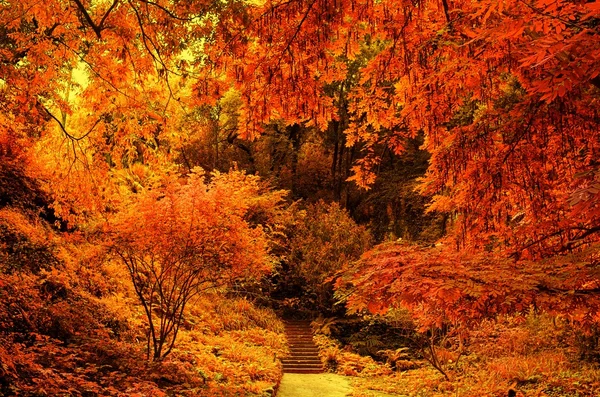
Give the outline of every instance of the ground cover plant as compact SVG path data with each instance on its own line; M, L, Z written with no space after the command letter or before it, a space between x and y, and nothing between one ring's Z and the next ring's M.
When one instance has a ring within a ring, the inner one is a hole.
M358 349L351 344L344 345L337 339L323 334L317 335L316 340L321 348L321 358L326 369L332 372L353 376L354 396L377 396L386 395L417 396L444 396L449 395L472 396L506 396L511 389L523 396L594 396L600 389L600 372L597 361L581 359L589 352L591 339L597 341L596 336L579 334L565 319L556 318L543 314L531 314L526 316L504 316L491 321L486 321L471 332L460 352L449 340L437 345L437 363L444 373L434 367L420 352L417 340L403 343L404 347L380 350L372 355L358 354ZM406 333L407 329L396 328L395 333ZM399 346L398 341L391 346Z

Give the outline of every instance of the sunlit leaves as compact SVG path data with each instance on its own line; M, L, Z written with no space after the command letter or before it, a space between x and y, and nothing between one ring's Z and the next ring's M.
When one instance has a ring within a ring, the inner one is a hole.
M573 320L588 326L596 321L600 302L597 296L599 277L597 272L598 258L594 248L575 255L538 262L518 262L487 253L458 253L445 245L434 247L422 247L396 243L380 245L362 257L360 261L350 267L337 285L341 291L348 289L352 292L346 302L352 311L368 310L375 313L385 312L391 308L398 307L409 308L424 330L449 324L460 327L471 326L484 318L493 318L502 313L523 313L536 308L569 316Z

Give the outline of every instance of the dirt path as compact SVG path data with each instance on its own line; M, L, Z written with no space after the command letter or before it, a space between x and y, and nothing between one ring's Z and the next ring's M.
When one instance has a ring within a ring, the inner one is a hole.
M277 393L277 397L347 397L352 391L348 378L340 375L324 373L322 374L297 374L285 373Z

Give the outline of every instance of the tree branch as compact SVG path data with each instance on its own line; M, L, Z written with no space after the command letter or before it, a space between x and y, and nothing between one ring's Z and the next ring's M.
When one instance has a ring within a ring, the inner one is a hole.
M446 22L449 24L451 22L449 12L449 8L447 0L442 0L442 3L445 16L446 20Z
M192 21L196 18L198 18L197 16L185 18L177 15L173 12L157 3L149 0L138 0L141 2L155 7L161 10L165 13L171 18L182 21L186 21L187 22ZM207 10L203 10L203 14L207 12Z
M101 32L104 28L104 24L106 20L109 15L113 10L119 2L119 0L114 0L112 4L106 12L102 18L98 26Z
M67 137L73 141L79 141L85 139L90 134L103 118L103 116L99 117L89 130L84 134L78 137L73 135L67 131L65 125L55 116L38 100L38 102L49 116L56 121L63 132Z
M518 0L518 1L526 6L536 13L540 15L548 18L555 19L563 23L567 26L574 27L574 28L583 29L583 27L571 21L564 19L559 16L550 14L551 13L546 12L535 7L523 0Z
M73 0L87 22L96 34L97 38L101 40L101 29L94 22L84 6L81 2L80 0Z
M113 0L113 2L106 12L104 14L101 19L99 24L95 23L90 15L87 11L81 0L73 0L82 14L86 21L90 26L95 33L98 39L101 39L101 33L104 29L104 25L106 20L109 15L114 9L118 4L120 0Z

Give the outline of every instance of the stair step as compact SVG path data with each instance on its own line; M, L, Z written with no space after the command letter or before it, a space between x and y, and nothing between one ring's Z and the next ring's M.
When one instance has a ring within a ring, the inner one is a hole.
M321 368L323 364L319 361L313 362L298 362L292 361L294 362L286 362L282 364L284 368L294 367L311 368Z
M305 372L308 373L322 373L323 369L319 367L284 367L283 370L284 373L306 373L303 371L312 371L310 372Z
M297 359L283 359L282 362L283 365L295 366L299 365L304 366L310 366L319 367L319 369L322 365L322 362L318 359L303 360Z
M323 372L323 369L319 367L299 367L293 366L295 367L291 367L283 368L283 372L286 373L303 373L298 371L314 371L314 373L318 373Z
M322 363L319 356L319 350L315 344L313 338L313 331L309 321L303 320L285 321L285 332L288 344L290 350L290 354L282 359L283 369L284 373L297 373L314 374L323 372Z
M291 354L287 356L283 357L285 358L290 357L319 357L318 351L312 351L310 352L291 352Z

